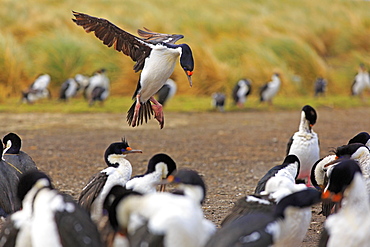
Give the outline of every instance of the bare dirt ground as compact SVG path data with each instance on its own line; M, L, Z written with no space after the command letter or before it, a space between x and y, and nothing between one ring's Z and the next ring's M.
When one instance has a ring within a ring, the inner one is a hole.
M255 185L268 169L282 162L285 156L287 141L294 132L298 130L300 111L276 111L262 112L246 111L244 112L220 113L216 112L202 113L165 113L166 121L164 129L160 130L155 120L137 128L128 127L125 121L125 114L43 114L39 113L29 114L18 114L0 113L0 137L12 131L17 133L23 138L23 150L33 157L39 168L51 176L56 187L77 197L90 176L106 167L103 158L104 151L110 143L118 141L124 136L132 148L144 150L142 154L132 154L127 157L133 167L133 175L142 173L145 169L148 161L155 153L164 152L173 157L179 168L194 168L203 175L208 187L207 199L204 206L205 216L218 225L232 207L234 201L247 194L253 193ZM342 109L320 108L318 112L318 120L314 130L319 134L321 145L321 156L328 155L333 148L347 143L348 139L361 131L370 131L370 108ZM314 206L312 223L302 246L317 246L324 217L319 215L320 207Z

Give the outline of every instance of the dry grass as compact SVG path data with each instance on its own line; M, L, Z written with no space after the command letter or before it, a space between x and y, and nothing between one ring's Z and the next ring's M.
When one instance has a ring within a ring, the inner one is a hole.
M278 1L270 0L261 2L257 0L248 1L238 0L226 2L219 0L199 2L195 0L179 1L160 0L156 1L114 1L96 0L87 2L39 0L35 2L16 0L3 0L0 12L2 19L0 23L1 46L0 51L0 71L7 71L0 76L0 100L11 95L15 96L33 80L39 73L49 73L53 80L51 86L52 91L57 91L63 81L76 73L90 74L101 67L107 68L112 82L112 93L118 95L131 95L139 76L132 71L132 60L105 46L92 34L87 34L72 22L71 9L108 19L129 32L135 33L137 28L146 27L159 32L185 34L184 41L192 47L195 59L194 87L190 89L186 84L186 79L181 68L177 66L173 77L178 81L180 94L208 95L215 91L230 92L236 80L242 77L251 78L256 88L266 82L274 71L279 71L284 77L282 94L286 95L294 93L302 95L311 94L313 80L320 75L329 79L331 93L339 94L347 93L357 66L361 61L370 67L370 44L368 40L370 33L370 18L368 11L369 3L365 1L328 1L312 0L298 1L292 0Z

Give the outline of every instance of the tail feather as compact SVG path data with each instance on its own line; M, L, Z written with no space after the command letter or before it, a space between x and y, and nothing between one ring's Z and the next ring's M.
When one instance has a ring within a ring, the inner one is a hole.
M137 122L136 126L144 124L143 123L145 118L145 123L147 123L147 121L151 119L151 117L153 114L153 112L150 101L148 101L144 103L140 103L141 105L140 109L139 109ZM127 113L127 121L130 127L131 126L132 126L133 119L136 103L136 101L135 101L130 108Z

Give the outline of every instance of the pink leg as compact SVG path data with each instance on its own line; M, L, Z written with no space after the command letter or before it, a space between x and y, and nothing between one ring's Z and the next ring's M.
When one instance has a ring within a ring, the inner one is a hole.
M151 97L150 100L154 105L152 105L152 108L155 113L155 120L156 118L159 123L161 128L162 129L164 125L164 121L163 106L153 97Z
M140 98L140 97L139 93L136 97L136 102L133 118L132 123L132 127L135 127L137 123L138 114L141 106L139 98Z

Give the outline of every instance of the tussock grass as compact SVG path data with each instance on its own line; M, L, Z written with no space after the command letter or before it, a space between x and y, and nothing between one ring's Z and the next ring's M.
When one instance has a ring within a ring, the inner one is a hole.
M89 74L102 67L107 68L112 84L112 95L131 97L139 76L132 71L133 62L127 57L105 46L91 34L87 34L72 22L71 9L107 19L126 30L135 34L137 28L146 27L155 31L169 33L180 33L185 35L184 41L191 46L195 58L194 87L189 88L182 70L177 65L173 77L178 81L178 94L209 95L215 91L230 92L237 80L243 77L252 79L254 88L258 88L269 79L274 71L281 72L283 79L281 92L283 96L297 94L303 97L311 94L314 80L318 75L328 78L331 95L347 95L358 65L363 62L370 68L370 43L368 39L370 32L369 2L342 0L326 1L316 0L250 1L236 0L227 2L218 0L200 2L195 0L177 1L160 0L156 1L145 0L141 1L95 0L87 2L38 0L36 1L2 0L0 28L1 45L0 52L0 69L7 72L0 76L0 101L4 101L8 96L18 97L21 89L26 88L39 73L49 73L52 78L51 89L54 95L59 91L59 87L62 82L76 73Z

